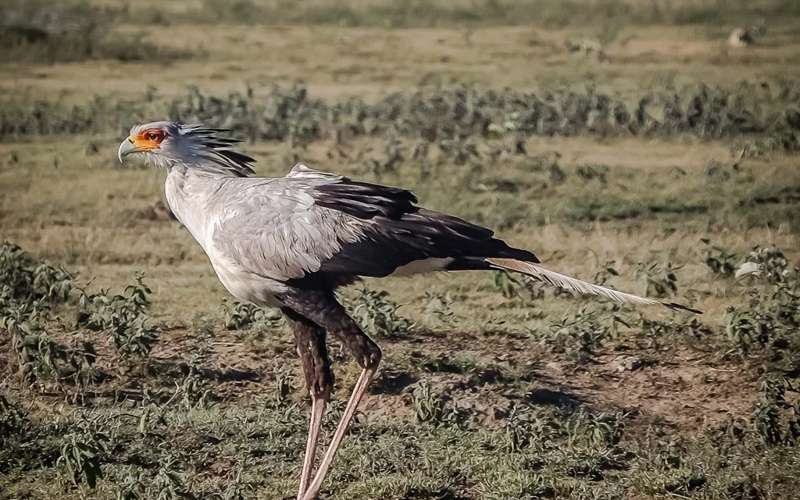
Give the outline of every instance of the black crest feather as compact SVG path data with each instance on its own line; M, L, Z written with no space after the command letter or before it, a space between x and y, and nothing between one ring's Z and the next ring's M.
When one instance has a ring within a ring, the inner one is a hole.
M183 136L192 140L196 154L211 162L226 173L239 177L247 177L255 173L252 164L256 161L251 157L230 148L241 142L238 138L225 137L225 134L229 134L232 130L221 128L214 128L197 125L181 125L180 131Z

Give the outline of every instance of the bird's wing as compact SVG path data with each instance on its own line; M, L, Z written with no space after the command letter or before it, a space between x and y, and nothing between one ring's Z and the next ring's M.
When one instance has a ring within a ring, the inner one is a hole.
M353 181L344 177L317 171L298 164L286 177L254 184L247 189L240 189L226 200L225 215L219 218L213 234L214 247L226 257L251 272L283 281L303 278L316 273L350 276L385 276L412 262L434 259L443 264L449 264L459 258L494 256L536 261L532 253L513 249L493 237L492 231L451 216L418 208L413 193L403 189Z
M285 281L304 277L307 273L316 271L341 248L342 243L357 239L360 235L358 226L347 222L336 214L316 206L312 193L316 180L282 178L249 184L231 185L226 193L220 193L220 207L211 238L215 253L248 272L276 280Z

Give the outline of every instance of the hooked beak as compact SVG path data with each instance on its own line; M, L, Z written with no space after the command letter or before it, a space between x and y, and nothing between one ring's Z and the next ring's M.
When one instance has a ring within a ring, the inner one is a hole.
M118 151L118 158L120 163L124 163L124 159L127 155L141 151L136 145L132 137L127 137L120 145Z

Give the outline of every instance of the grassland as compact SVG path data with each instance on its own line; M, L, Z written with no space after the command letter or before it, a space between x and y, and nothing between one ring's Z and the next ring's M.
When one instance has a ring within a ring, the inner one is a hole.
M0 62L0 241L0 286L0 498L292 498L304 448L307 402L291 334L277 313L232 302L199 248L162 205L163 172L117 166L116 147L134 122L169 117L228 127L243 138L260 175L283 175L295 160L365 180L412 187L424 205L489 225L511 243L534 250L548 266L625 290L682 301L705 311L701 316L630 308L570 297L505 274L463 273L364 282L341 292L348 306L384 349L384 365L323 491L324 498L792 498L800 475L800 251L800 35L796 2L552 2L312 2L297 8L283 2L145 1L125 5L97 0L50 9L46 2L3 3L2 39L10 43ZM335 344L336 417L359 370ZM725 42L733 26L767 27L754 46L734 49ZM732 274L746 261L758 263L760 275L736 279Z

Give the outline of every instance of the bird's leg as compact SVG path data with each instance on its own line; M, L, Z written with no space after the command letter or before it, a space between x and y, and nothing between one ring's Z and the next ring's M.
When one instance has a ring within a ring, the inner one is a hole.
M313 478L302 497L303 500L313 500L317 495L358 406L371 380L375 374L381 359L381 349L366 335L338 302L332 290L314 290L307 288L303 289L292 289L278 297L284 306L284 311L290 319L299 318L309 323L324 328L327 332L335 335L354 356L362 371L329 446Z
M307 489L303 500L313 500L319 491L329 468L355 414L357 408L371 381L375 374L381 358L380 348L347 316L346 328L332 330L343 342L348 349L353 353L362 370L329 446L325 453L313 480Z
M298 500L303 498L310 482L316 455L316 449L323 416L333 383L333 379L325 342L325 330L310 321L290 311L284 311L289 318L294 331L297 350L302 361L305 378L312 402L308 436L298 495Z
M348 429L350 423L361 400L367 389L369 384L375 373L374 369L364 369L361 374L356 384L329 446L325 453L313 480L307 489L303 500L313 500L320 490L325 477L332 463L336 453Z
M312 477L313 468L315 461L317 444L323 416L325 412L326 404L326 400L321 398L317 398L312 395L312 404L307 441L297 500L302 500L308 488L308 485Z

